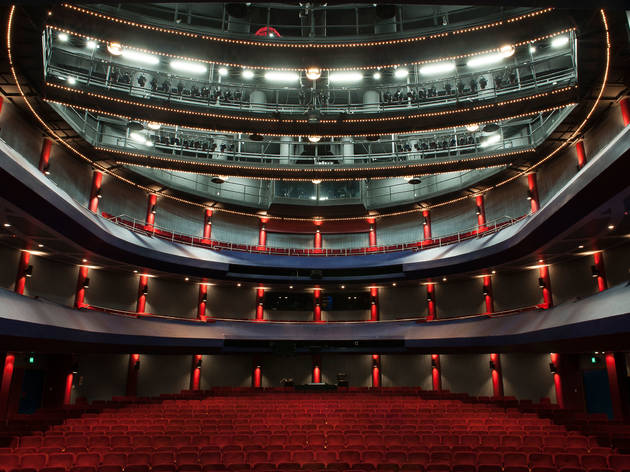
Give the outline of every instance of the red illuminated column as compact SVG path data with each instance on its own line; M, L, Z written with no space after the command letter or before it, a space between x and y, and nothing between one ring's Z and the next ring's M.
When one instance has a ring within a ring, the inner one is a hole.
M132 397L137 396L138 378L139 371L140 365L140 354L131 354L129 358L128 371L127 383L126 388L126 395Z
M49 174L49 164L50 156L52 148L52 140L48 138L43 139L42 149L40 154L40 158L39 162L38 169L45 174Z
M540 207L539 201L539 197L537 184L536 173L532 172L532 173L527 174L528 186L528 198L530 202L531 208L531 212L534 213L538 211Z
M484 198L483 194L481 194L476 196L476 211L478 223L478 231L481 232L487 230L485 209Z
M313 310L313 318L314 322L320 322L322 321L321 314L321 289L317 288L315 288L313 294L314 303Z
M491 313L494 311L493 298L492 284L492 280L490 275L483 275L483 291L485 302L486 313Z
M69 372L66 376L64 392L64 397L63 404L66 405L70 405L71 403L71 397L72 387L74 376L73 372Z
M426 245L433 243L432 242L431 221L430 210L423 210L422 214L423 218L423 235L424 237L423 244Z
M368 218L367 221L370 225L369 232L369 247L371 248L375 247L377 243L376 236L375 222L375 218Z
M624 126L628 126L630 123L630 97L625 97L620 100L620 107L622 115Z
M146 302L146 298L148 293L148 277L146 274L142 274L139 278L138 296L137 300L136 313L145 313Z
M431 354L432 377L432 381L433 391L442 391L441 376L440 358L439 354Z
M623 385L620 382L620 376L623 380L625 376L625 357L624 353L616 354L612 352L606 352L605 357L606 367L608 376L609 386L614 417L617 420L624 420L627 414L623 399L625 398Z
M564 408L564 399L561 379L559 365L559 355L556 353L551 353L550 356L551 363L550 364L550 368L552 368L556 395L556 402L560 408Z
M578 165L578 170L583 168L586 163L586 155L583 140L580 140L575 143Z
M2 111L3 99L4 98L0 96L0 112Z
M208 287L205 283L201 283L199 286L198 304L197 317L199 320L206 321L207 319L206 313L207 299L207 293Z
M321 383L321 356L317 355L313 355L313 365L312 382L315 383Z
M206 244L210 244L211 240L212 225L211 220L214 211L210 209L206 209L204 213L204 217L203 236L202 243Z
M500 358L499 354L493 353L490 356L490 364L492 380L493 390L493 395L495 398L504 397L503 386L503 382Z
M78 271L77 284L75 296L74 307L78 309L83 307L85 298L85 292L89 284L89 280L88 276L89 270L87 266L80 266Z
M376 355L372 355L372 388L379 388L381 385L380 356L375 354Z
M314 247L316 251L314 252L321 252L322 244L322 237L321 232L319 228L317 228L314 237Z
M546 265L544 265L539 268L539 285L542 290L543 294L543 308L547 309L553 307L553 299L551 286L551 282L549 272L549 267Z
M151 193L148 197L147 206L147 210L145 224L145 230L150 231L154 230L155 217L157 208L157 195Z
M266 246L267 237L266 224L268 222L268 218L260 218L259 240L258 245L258 249L260 250L265 248Z
M256 291L256 318L255 316L256 321L263 321L264 317L264 304L263 306L264 298L264 289L262 288L257 288Z
M5 357L0 388L0 419L4 419L8 416L9 397L15 363L15 354L11 353L7 353Z
M431 283L426 284L427 294L427 305L428 311L427 320L432 320L436 319L437 314L436 307L435 288L435 284Z
M254 370L252 380L252 384L254 388L261 388L262 386L262 373L261 366L262 365L258 364L254 367Z
M17 274L16 273L16 278L14 291L19 294L23 296L25 287L26 279L29 275L29 269L30 253L25 250L21 251Z
M202 355L192 355L192 365L190 383L190 390L196 391L200 389L201 367L202 363Z
M593 254L594 260L594 269L592 273L593 277L597 279L598 291L601 292L607 289L607 282L606 275L603 258L603 252L597 252Z
M98 213L98 208L99 200L101 197L101 189L103 173L95 170L93 174L89 203L89 210L94 213Z
M370 321L379 321L380 315L379 310L378 291L378 287L371 287L370 290L371 306L370 311Z

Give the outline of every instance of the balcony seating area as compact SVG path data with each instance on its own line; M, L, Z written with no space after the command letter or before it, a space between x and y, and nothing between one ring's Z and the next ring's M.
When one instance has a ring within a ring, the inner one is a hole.
M608 421L605 417L559 409L547 401L539 404L520 402L513 398L493 399L441 392L424 392L416 388L352 388L330 393L297 393L290 389L215 388L210 392L190 392L153 399L121 398L102 404L99 412L86 413L53 426L44 432L15 438L11 446L0 449L0 470L31 472L176 472L322 471L497 472L622 472L630 469L630 457L611 447L615 438L630 437L630 426Z

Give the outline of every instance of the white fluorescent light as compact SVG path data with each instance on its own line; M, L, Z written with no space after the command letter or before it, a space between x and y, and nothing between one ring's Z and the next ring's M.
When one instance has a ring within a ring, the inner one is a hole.
M497 143L501 140L501 137L499 133L492 135L482 142L480 143L480 147L485 148Z
M409 72L406 68L396 68L394 72L394 76L397 78L404 78L408 76Z
M269 81L282 82L296 82L299 80L299 76L296 72L280 71L269 71L264 74L264 78Z
M500 53L491 54L473 57L467 61L467 66L472 68L484 66L494 64L502 61L505 57Z
M218 70L218 72L220 76L224 76L228 75L228 69L224 67L220 67Z
M361 81L363 78L363 73L356 71L343 71L339 72L333 72L329 74L329 81L339 83L348 83Z
M207 72L207 67L203 64L194 62L178 60L174 60L170 62L170 68L181 71L188 72L196 74L201 74Z
M76 83L76 78L71 76L70 75L67 79L67 82L71 85L75 85Z
M151 145L151 141L146 139L145 136L140 133L136 132L131 132L129 136L132 140L140 144L147 145Z
M154 130L158 130L161 128L161 124L157 122L148 122L147 126L148 126L149 129Z
M567 36L561 36L554 38L551 42L551 47L554 48L559 48L565 46L569 43L569 37Z
M157 65L159 62L159 58L156 56L148 54L133 50L123 49L122 54L121 52L122 57L128 60L133 61L144 64L153 65Z
M254 72L251 70L247 69L242 71L242 77L245 79L249 80L253 78L254 76Z
M88 40L86 43L86 47L89 49L93 50L98 48L98 43L92 40Z
M373 79L378 80L380 80L382 76L380 71L378 71L373 74Z
M456 67L455 63L451 62L444 62L442 63L427 64L419 68L420 74L425 75L435 75L442 74L454 71Z
M69 36L68 34L64 32L60 32L57 36L57 39L62 42L66 42L69 40Z

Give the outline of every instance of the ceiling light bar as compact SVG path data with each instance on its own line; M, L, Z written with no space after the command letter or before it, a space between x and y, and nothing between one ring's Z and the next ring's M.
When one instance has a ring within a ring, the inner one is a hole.
M329 81L335 83L349 83L358 82L363 79L363 73L356 71L343 71L339 72L333 72L329 74Z
M207 67L203 64L194 62L179 60L173 60L169 63L171 68L179 71L192 73L197 74L201 74L207 72Z
M123 49L121 53L122 57L128 60L133 61L144 64L153 65L157 65L160 61L158 57L154 55L148 54L133 50L127 49Z
M456 64L453 62L445 62L441 63L429 64L420 67L419 71L421 75L426 75L426 76L443 74L454 71L456 68Z

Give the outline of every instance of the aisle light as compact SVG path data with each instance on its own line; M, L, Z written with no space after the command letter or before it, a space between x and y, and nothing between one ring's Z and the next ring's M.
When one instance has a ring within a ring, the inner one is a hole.
M135 50L123 49L121 53L122 57L128 60L137 62L142 64L155 65L159 64L159 59L157 56L140 52Z
M404 68L396 68L394 72L394 76L397 78L403 78L407 77L409 73L408 69Z
M567 36L561 36L554 38L551 42L551 47L554 48L560 48L566 46L569 42L569 37Z
M361 81L363 78L363 73L356 71L343 71L339 72L333 72L329 74L329 81L337 83L349 83Z
M170 68L181 71L186 72L197 74L201 74L207 72L207 68L204 64L194 62L179 60L174 60L170 62Z
M299 80L299 76L296 72L280 71L269 71L264 74L265 80L279 82L295 82Z
M454 71L456 67L455 62L446 62L442 63L429 64L422 66L419 70L420 74L429 76L430 75L434 75L443 74Z

